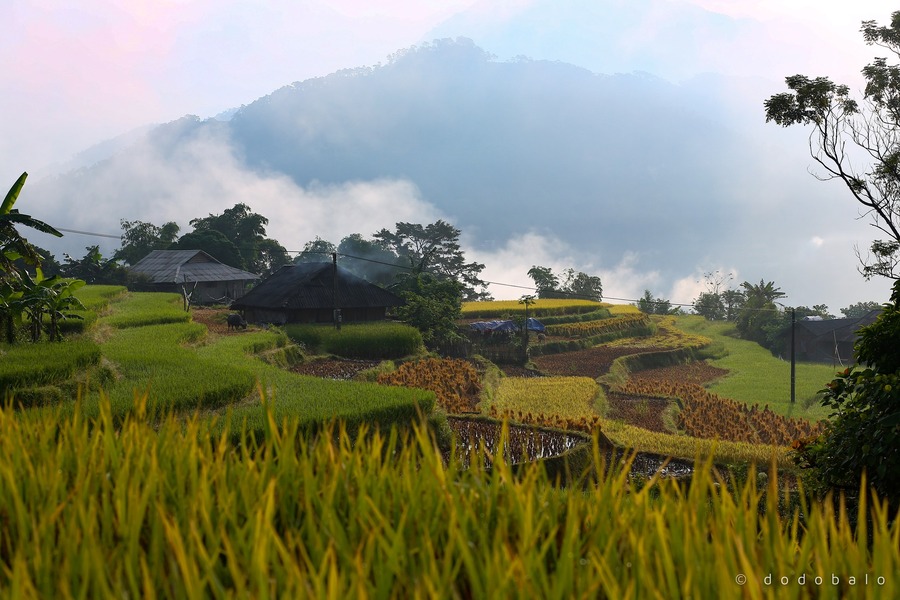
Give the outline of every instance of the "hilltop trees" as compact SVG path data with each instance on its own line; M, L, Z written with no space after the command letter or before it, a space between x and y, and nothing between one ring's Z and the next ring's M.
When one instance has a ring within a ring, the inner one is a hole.
M594 300L598 302L602 300L602 280L596 276L591 276L583 272L568 268L563 271L562 280L548 267L534 265L526 274L535 282L538 298L573 298Z
M698 295L693 302L693 309L695 313L703 316L708 320L724 320L733 321L736 317L738 309L742 306L745 299L744 294L738 290L734 290L725 287L728 281L733 279L733 273L725 273L718 270L704 273L703 276L706 287L706 291Z
M791 91L774 95L765 101L766 119L786 127L797 124L813 126L809 141L811 155L821 168L818 178L824 180L841 180L872 221L872 225L887 237L872 243L869 257L863 258L857 251L861 264L861 273L868 279L876 275L897 279L900 262L900 66L888 63L885 57L875 59L862 70L866 83L863 104L852 98L848 86L836 84L826 77L810 78L802 74L787 77L786 82ZM889 26L879 27L875 21L864 21L861 28L865 42L885 49L895 57L900 57L900 11L895 11Z
M64 253L64 261L59 269L61 276L83 280L88 284L100 284L123 285L127 283L127 270L119 264L115 258L104 259L97 245L85 247L86 253L81 259L76 259Z
M840 309L840 311L845 318L859 318L864 316L874 310L881 308L881 305L873 301L866 301L852 304L850 306Z
M337 248L344 266L353 273L377 285L386 286L393 282L397 273L397 267L398 257L382 243L375 240L367 240L358 233L354 233L343 238Z
M762 278L758 284L753 284L747 281L742 282L741 286L744 290L745 301L737 317L736 326L741 337L758 343L768 348L767 329L777 323L780 310L774 301L787 296L783 291L772 282L765 282Z
M206 217L193 219L189 223L195 229L190 233L197 235L187 240L195 244L203 243L220 248L222 252L228 254L227 259L210 252L214 256L223 263L258 274L270 273L282 265L290 263L286 250L273 240L266 237L267 218L253 212L249 206L243 203L239 203L217 215L210 214ZM237 258L233 257L229 246L223 242L223 238L237 250ZM177 243L176 247L186 247L185 235ZM201 250L206 248L198 246Z
M318 236L313 240L305 244L302 252L294 259L293 263L316 262L331 260L331 254L337 250L334 244L325 240Z
M154 250L182 249L202 250L225 264L263 275L270 274L283 265L291 263L286 249L275 240L265 237L265 227L268 223L268 219L252 211L246 204L240 203L220 214L191 219L193 230L179 238L180 227L174 222L166 222L161 227L148 222L120 220L123 231L121 247L112 256L113 261L123 261L129 265L134 265Z
M414 274L428 272L438 277L460 282L463 300L484 300L488 295L484 289L485 283L479 276L485 265L475 262L466 262L464 254L459 243L460 230L443 220L439 220L427 225L397 222L394 231L383 229L375 233L372 238L384 249L394 253L407 268Z
M640 311L646 314L662 314L660 315L670 314L672 311L671 301L661 297L655 298L650 291L645 289L644 294L637 302L637 306Z
M175 241L180 228L175 222L168 222L159 227L149 222L135 221L128 221L124 219L120 221L123 232L121 239L121 246L113 255L113 260L122 261L129 265L134 265L142 259L153 250L161 250L168 249Z

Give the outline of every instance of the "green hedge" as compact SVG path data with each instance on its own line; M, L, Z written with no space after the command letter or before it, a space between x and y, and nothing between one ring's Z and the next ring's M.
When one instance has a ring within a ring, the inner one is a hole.
M305 346L313 352L331 354L348 358L379 360L399 358L419 352L422 348L422 337L418 330L406 324L387 322L344 324L339 331L331 325L321 324L290 324L285 327L285 331L292 340Z

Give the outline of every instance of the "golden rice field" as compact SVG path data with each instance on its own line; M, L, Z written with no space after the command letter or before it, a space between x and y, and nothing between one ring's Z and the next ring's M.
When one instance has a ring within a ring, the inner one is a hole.
M490 414L497 418L506 418L522 423L570 429L577 429L589 431L597 427L599 422L595 406L603 391L596 381L587 377L551 377L529 378L509 377L501 379L490 408Z
M464 360L428 358L428 359L406 362L393 371L381 373L377 376L377 382L381 384L425 389L435 393L437 405L450 413L458 414L476 412L482 386L478 373L472 364Z
M754 444L789 446L796 440L817 435L823 431L821 423L813 423L801 418L790 418L771 411L767 406L763 408L739 402L713 394L697 383L670 379L662 380L643 376L639 374L622 385L616 387L616 391L629 395L676 399L681 405L677 420L678 427L690 436L698 438L717 439ZM668 373L681 373L675 369L670 369ZM684 374L692 373L690 369L683 369Z
M624 338L612 341L605 345L612 347L625 347L642 348L651 347L655 349L679 349L684 348L699 349L712 343L712 339L705 336L686 332L680 329L676 325L674 317L668 316L653 320L656 326L656 333L651 337Z
M586 300L548 299L539 299L528 307L529 316L573 314L589 312L602 308L612 308L610 304ZM462 318L479 317L499 317L505 314L525 315L525 305L517 300L503 300L499 301L467 302L462 303Z
M548 335L569 337L574 338L591 337L628 329L642 322L649 322L647 315L626 313L607 319L564 324L548 325L546 331Z
M27 415L0 407L0 598L625 598L900 598L900 521L882 500L869 496L863 486L858 504L849 511L843 502L808 502L781 485L773 471L764 484L752 468L743 483L728 484L704 464L696 469L689 485L670 479L632 480L627 468L599 471L579 489L558 489L538 462L514 468L496 451L489 471L478 461L445 460L425 428L352 436L340 429L309 439L288 420L279 425L269 412L265 439L245 435L234 445L227 430L215 436L200 418L146 420L137 401L137 410L116 425L107 402L96 419L50 410ZM600 450L595 440L591 459L600 465Z

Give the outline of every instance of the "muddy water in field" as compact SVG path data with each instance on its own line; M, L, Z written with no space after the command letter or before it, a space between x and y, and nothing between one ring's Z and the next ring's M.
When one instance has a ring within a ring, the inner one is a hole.
M572 434L553 430L509 424L509 439L505 454L506 460L512 464L558 456L582 444L591 444L590 439L584 435ZM448 417L448 422L457 440L457 454L466 466L482 444L492 454L498 449L502 425L496 422L452 417ZM690 475L693 471L693 466L690 461L675 459L668 460L662 456L646 453L637 453L631 464L630 471L632 475L649 477L660 471L661 475L668 477L682 477ZM609 446L601 449L608 466L624 463L631 455L622 449Z

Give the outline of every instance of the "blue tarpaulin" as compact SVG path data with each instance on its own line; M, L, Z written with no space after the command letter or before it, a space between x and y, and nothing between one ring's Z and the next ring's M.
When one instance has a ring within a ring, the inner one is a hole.
M481 332L516 332L520 330L513 320L496 320L494 321L480 322L470 323L470 329ZM545 331L544 325L534 318L529 318L527 321L527 330L542 333Z

